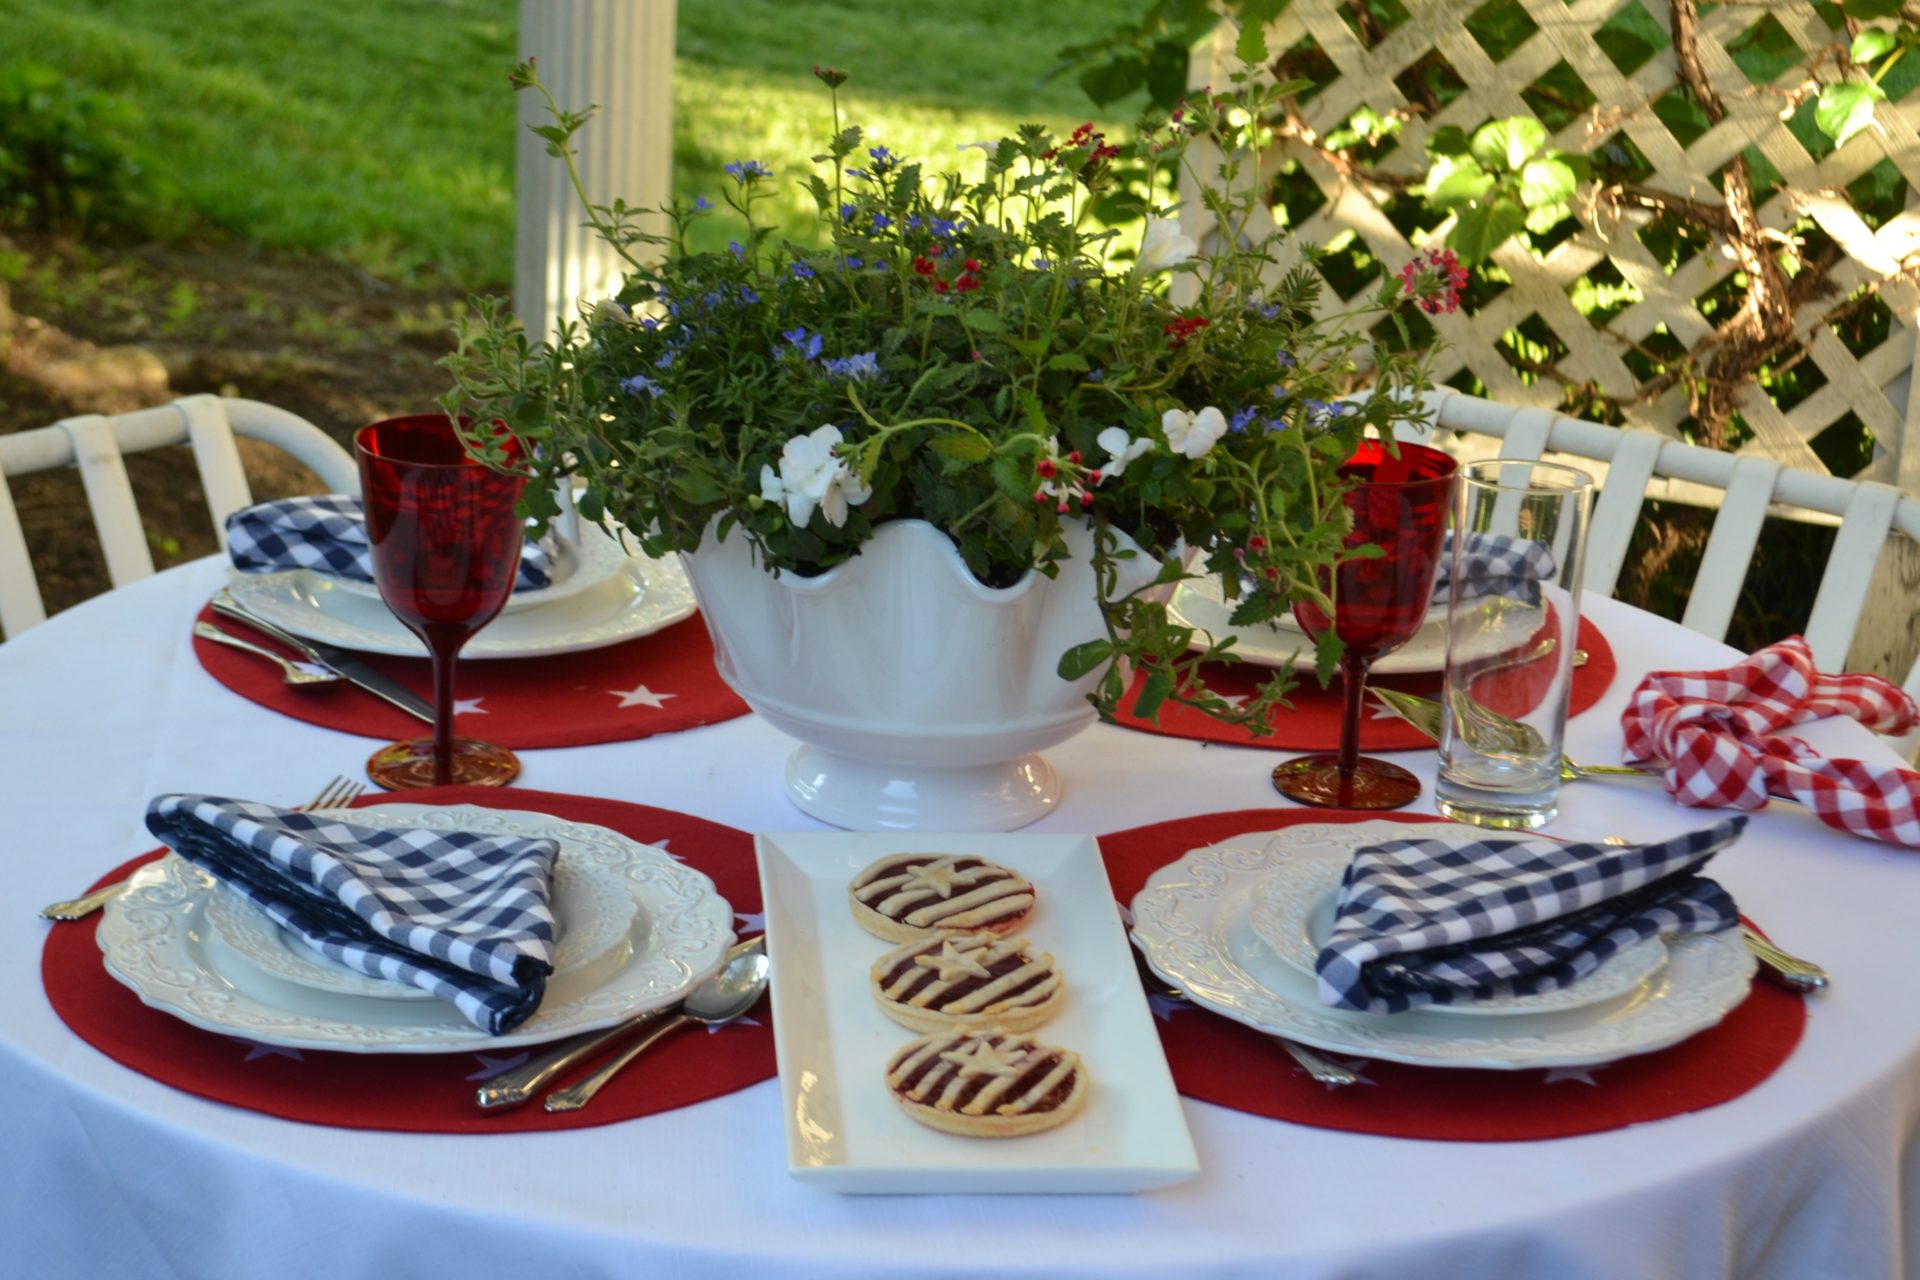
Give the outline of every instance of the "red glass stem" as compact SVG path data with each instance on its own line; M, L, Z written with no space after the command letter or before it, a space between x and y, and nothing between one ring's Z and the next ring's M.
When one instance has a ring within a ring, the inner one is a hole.
M1365 684L1370 664L1366 658L1350 651L1342 658L1342 676L1344 687L1344 699L1341 736L1336 758L1338 770L1343 779L1351 778L1356 769L1359 756L1360 720Z
M454 700L454 674L457 654L465 637L462 633L448 636L433 628L433 633L426 636L431 657L434 717L433 730L433 753L434 785L439 786L451 785L453 770L452 755Z

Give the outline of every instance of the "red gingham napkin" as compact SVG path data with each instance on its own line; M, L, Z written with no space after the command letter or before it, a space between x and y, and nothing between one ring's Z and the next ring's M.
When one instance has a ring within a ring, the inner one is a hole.
M1798 635L1765 648L1724 671L1652 672L1635 691L1622 718L1628 762L1665 762L1667 789L1682 805L1760 809L1770 793L1798 800L1829 826L1890 843L1920 848L1920 773L1848 759L1825 759L1800 739L1776 735L1784 727L1834 715L1846 715L1878 733L1896 735L1908 732L1920 718L1914 699L1882 677L1861 674L1827 675L1816 670L1807 641Z

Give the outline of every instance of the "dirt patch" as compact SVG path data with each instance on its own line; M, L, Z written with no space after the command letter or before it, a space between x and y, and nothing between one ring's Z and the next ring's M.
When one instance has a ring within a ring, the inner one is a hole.
M256 399L294 412L346 445L355 429L384 416L430 409L447 382L433 362L452 347L450 321L465 299L455 289L396 286L327 259L264 254L230 243L101 247L45 238L0 239L0 434L40 428L77 413L121 411L200 392ZM77 472L59 471L7 479L50 614L110 587ZM130 456L128 468L156 565L164 567L213 552L217 545L191 454L184 447ZM318 491L318 480L277 450L242 441L242 453L256 498Z

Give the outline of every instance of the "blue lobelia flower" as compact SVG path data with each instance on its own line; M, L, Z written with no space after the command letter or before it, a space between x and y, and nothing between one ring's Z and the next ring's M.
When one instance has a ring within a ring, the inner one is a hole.
M1283 371L1296 367L1298 362L1290 353L1284 350L1278 350L1275 356L1277 367Z
M1229 430L1236 433L1244 432L1251 421L1256 417L1257 411L1251 407L1246 407L1235 414L1229 424Z
M876 213L873 218L873 228L877 231L884 230L891 226L891 220L887 215Z
M692 206L692 211L697 213L711 210L714 206L710 200L703 196L697 196Z
M723 171L743 185L754 179L771 177L773 171L757 160L731 162L723 166Z
M868 154L878 168L884 169L896 163L896 158L883 146L869 148Z
M739 293L739 300L742 305L754 305L760 301L760 295L749 286L741 285Z
M1106 371L1102 368L1097 367L1090 370L1086 376L1086 381L1094 383L1100 383L1104 381L1106 376Z
M850 168L846 170L847 176L861 179L868 179L870 176L866 170L854 168Z
M931 230L934 236L943 240L950 239L957 233L959 223L953 220L935 217L932 222Z
M816 273L806 262L796 261L791 264L790 270L795 277L803 280L815 278Z
M823 340L819 334L812 334L804 327L799 327L782 333L782 337L806 359L810 360L818 358L822 350Z
M655 362L655 368L664 370L671 368L675 362L677 351L670 349L662 354Z
M645 393L654 398L658 398L662 393L662 388L655 382L644 375L635 375L623 381L621 385L627 394L634 395Z
M879 376L876 353L870 351L847 357L831 358L823 362L824 369L832 377L848 379L859 382L868 381Z
M849 203L844 203L840 205L839 211L843 222L848 222L852 220L856 211L856 205Z
M730 240L728 244L728 249L736 259L740 259L744 258L745 252L744 246L739 242Z
M863 258L852 256L848 256L844 261L845 268L849 271L859 271L865 266Z

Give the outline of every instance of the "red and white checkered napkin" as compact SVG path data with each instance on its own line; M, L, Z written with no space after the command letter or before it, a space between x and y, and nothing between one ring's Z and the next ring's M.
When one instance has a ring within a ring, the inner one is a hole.
M1636 689L1622 718L1628 762L1665 762L1667 789L1682 805L1759 809L1771 794L1799 800L1827 825L1878 840L1920 848L1920 773L1848 759L1825 759L1801 740L1776 734L1784 727L1834 715L1847 715L1878 733L1896 735L1909 731L1920 718L1914 699L1887 680L1873 675L1824 675L1815 668L1807 641L1798 635L1765 648L1724 671L1653 672Z

